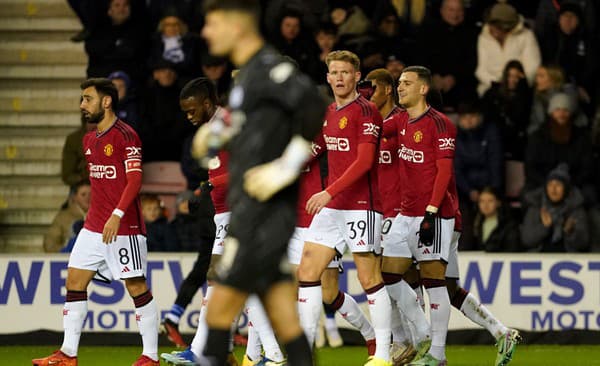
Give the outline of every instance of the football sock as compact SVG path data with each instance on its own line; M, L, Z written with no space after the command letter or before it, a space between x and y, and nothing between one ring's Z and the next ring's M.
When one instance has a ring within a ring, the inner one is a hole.
M207 306L210 296L212 292L212 286L208 286L205 295L203 299L201 308L198 320L198 326L190 347L192 352L198 357L202 354L202 351L206 343L206 339L208 331L208 327L206 322L206 318Z
M431 337L432 343L429 352L432 356L439 360L445 360L445 347L451 307L450 302L444 280L423 278L423 283L428 294L430 303Z
M288 356L287 361L287 366L309 366L314 364L312 357L311 348L307 339L304 334L300 334L298 337L285 344L284 347Z
M229 350L229 340L231 336L230 329L218 329L210 328L207 333L205 346L203 352L202 360L206 359L211 366L221 366L225 364Z
M425 303L423 289L423 288L418 280L417 282L409 284L410 286L415 292L417 296L418 302L423 312L424 310L425 312Z
M171 310L165 316L165 318L169 319L171 321L176 324L179 324L180 319L184 312L185 312L185 308L180 306L176 304L173 304Z
M133 298L136 309L135 308L136 319L140 333L142 337L143 349L142 354L156 361L158 360L158 311L156 303L153 298L152 294L149 290Z
M322 289L320 281L309 282L299 281L298 302L298 307L300 323L306 335L310 347L312 347L315 340L317 328L321 313L322 301Z
M392 339L393 343L399 344L412 343L410 335L406 333L407 329L407 325L405 323L395 301L392 300L391 303L392 308L391 317L391 323Z
M335 310L349 323L359 330L365 340L370 340L375 339L375 332L371 324L352 296L346 293L339 291L337 296L333 303L326 306Z
M260 299L255 295L251 295L246 302L248 309L248 317L259 336L259 341L263 346L265 352L265 356L269 359L276 362L280 362L284 360L284 356L280 349L269 320Z
M415 339L412 340L415 346L421 341L429 337L430 328L424 313L420 308L416 294L407 283L403 280L401 275L390 273L382 273L386 286L388 292L391 298L395 301L400 312L404 316L411 331Z
M66 299L63 310L63 318L64 336L63 343L61 347L61 351L68 356L73 357L77 356L78 347L84 320L87 314L87 310L88 306L87 301L87 291L73 291L67 290Z
M480 302L476 297L462 288L461 287L452 300L452 305L459 309L465 316L477 324L483 327L496 339L498 339L508 331L507 327L505 326L484 306Z
M248 321L248 330L246 350L245 353L248 358L253 361L256 361L260 359L262 347L261 343L260 338L250 319Z
M375 332L376 340L376 346L375 357L388 361L390 360L391 328L391 307L390 298L386 290L384 283L383 282L369 289L364 289L367 295L368 303L372 324Z
M328 332L331 331L337 331L337 326L335 318L335 310L331 308L325 304L323 304L324 305L325 319L325 328Z

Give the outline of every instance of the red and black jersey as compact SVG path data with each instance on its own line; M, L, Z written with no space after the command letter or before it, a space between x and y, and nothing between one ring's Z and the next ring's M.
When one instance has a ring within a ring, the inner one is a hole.
M91 194L90 207L86 217L84 227L93 232L102 233L106 222L119 202L127 184L127 174L131 172L142 172L142 149L141 142L136 132L126 123L117 119L114 124L101 134L94 131L88 132L83 139L83 150L88 166ZM125 214L121 219L118 235L128 235L145 234L145 227L142 215L139 197L136 197L132 204L123 210Z

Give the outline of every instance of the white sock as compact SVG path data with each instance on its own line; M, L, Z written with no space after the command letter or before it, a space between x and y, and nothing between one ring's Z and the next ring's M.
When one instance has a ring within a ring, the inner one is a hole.
M502 324L486 307L482 305L478 299L470 293L468 293L459 310L468 318L477 324L487 329L494 338L498 339L508 331L507 327Z
M140 334L142 337L143 349L142 354L156 361L158 360L158 329L159 325L158 318L158 311L156 301L153 299L146 304L135 309L136 319Z
M385 285L390 296L396 303L399 310L405 318L411 330L414 330L414 338L413 343L415 346L421 341L429 337L430 327L425 316L425 314L421 309L418 302L417 295L409 285L403 280L390 285Z
M206 341L208 333L208 326L206 322L206 318L207 306L210 296L212 292L212 286L208 286L205 295L203 299L201 308L198 320L198 325L196 333L193 339L190 347L192 352L199 358L202 354Z
M415 292L416 293L418 302L423 312L425 312L425 303L423 290L423 286L418 286L417 288L413 288L413 289Z
M261 301L256 295L251 295L248 299L246 303L248 310L248 318L252 323L253 327L258 334L260 343L262 343L266 357L271 360L276 362L280 362L284 360L283 354L279 346L268 318Z
M382 283L381 288L376 291L371 293L367 293L368 305L372 324L375 332L376 340L376 346L375 357L380 358L386 361L390 361L391 327L391 307L390 298L385 287Z
M411 342L410 334L407 333L408 329L406 328L407 326L406 321L400 313L396 301L391 300L391 304L392 308L391 317L391 323L392 339L393 343L398 344L404 344Z
M262 347L258 333L249 319L248 330L248 334L247 338L248 340L245 353L248 358L252 361L257 361L260 359Z
M337 311L345 320L358 329L365 340L371 340L375 338L375 332L371 324L357 303L351 295L344 293L344 300L341 306Z
M60 350L68 356L73 357L77 356L79 342L84 320L87 314L88 306L87 300L83 301L75 301L65 302L63 310L63 318L64 336L63 343Z
M298 307L300 323L308 340L310 346L313 347L316 336L317 328L321 314L322 304L322 288L319 281L318 285L302 286L301 282L298 293Z
M325 328L327 332L327 333L334 332L338 332L338 329L335 317L331 318L325 316Z
M426 288L430 302L431 335L432 344L429 353L438 360L445 360L445 347L451 306L446 287L444 286Z

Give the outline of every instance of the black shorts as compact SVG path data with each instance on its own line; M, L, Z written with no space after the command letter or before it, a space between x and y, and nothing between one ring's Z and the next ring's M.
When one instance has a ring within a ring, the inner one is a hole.
M217 265L218 281L223 284L250 293L264 294L274 283L291 280L291 268L287 259L287 247L296 225L296 200L287 196L264 203L259 203L248 198L233 208L228 236L225 240L224 253Z

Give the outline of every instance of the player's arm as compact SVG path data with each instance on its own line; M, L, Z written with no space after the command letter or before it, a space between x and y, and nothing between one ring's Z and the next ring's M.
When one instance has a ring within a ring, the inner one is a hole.
M444 133L438 133L433 141L436 145L436 174L431 197L424 213L424 218L420 225L419 236L421 243L428 246L433 244L435 223L434 221L440 206L448 190L448 188L454 169L453 164L455 147L456 129L448 120Z
M361 177L369 171L375 160L376 144L365 142L358 144L357 158L336 181L332 182L325 190L314 195L307 201L306 208L307 212L312 215L316 213L327 204L330 200L341 192L345 190L357 181Z
M124 161L127 183L121 195L118 203L111 215L105 224L103 232L103 242L107 244L116 241L121 219L129 207L138 195L142 184L142 168L141 149L139 142L137 146L131 147L125 150L127 155Z
M277 100L285 108L294 112L291 118L292 128L292 137L281 157L271 162L257 166L247 171L244 178L244 187L248 194L260 201L266 201L276 193L293 182L298 176L313 153L312 142L321 129L326 106L316 89L305 75L294 73L284 85L288 85L284 99L280 96ZM275 111L265 106L264 113L271 118L279 118L281 111Z

